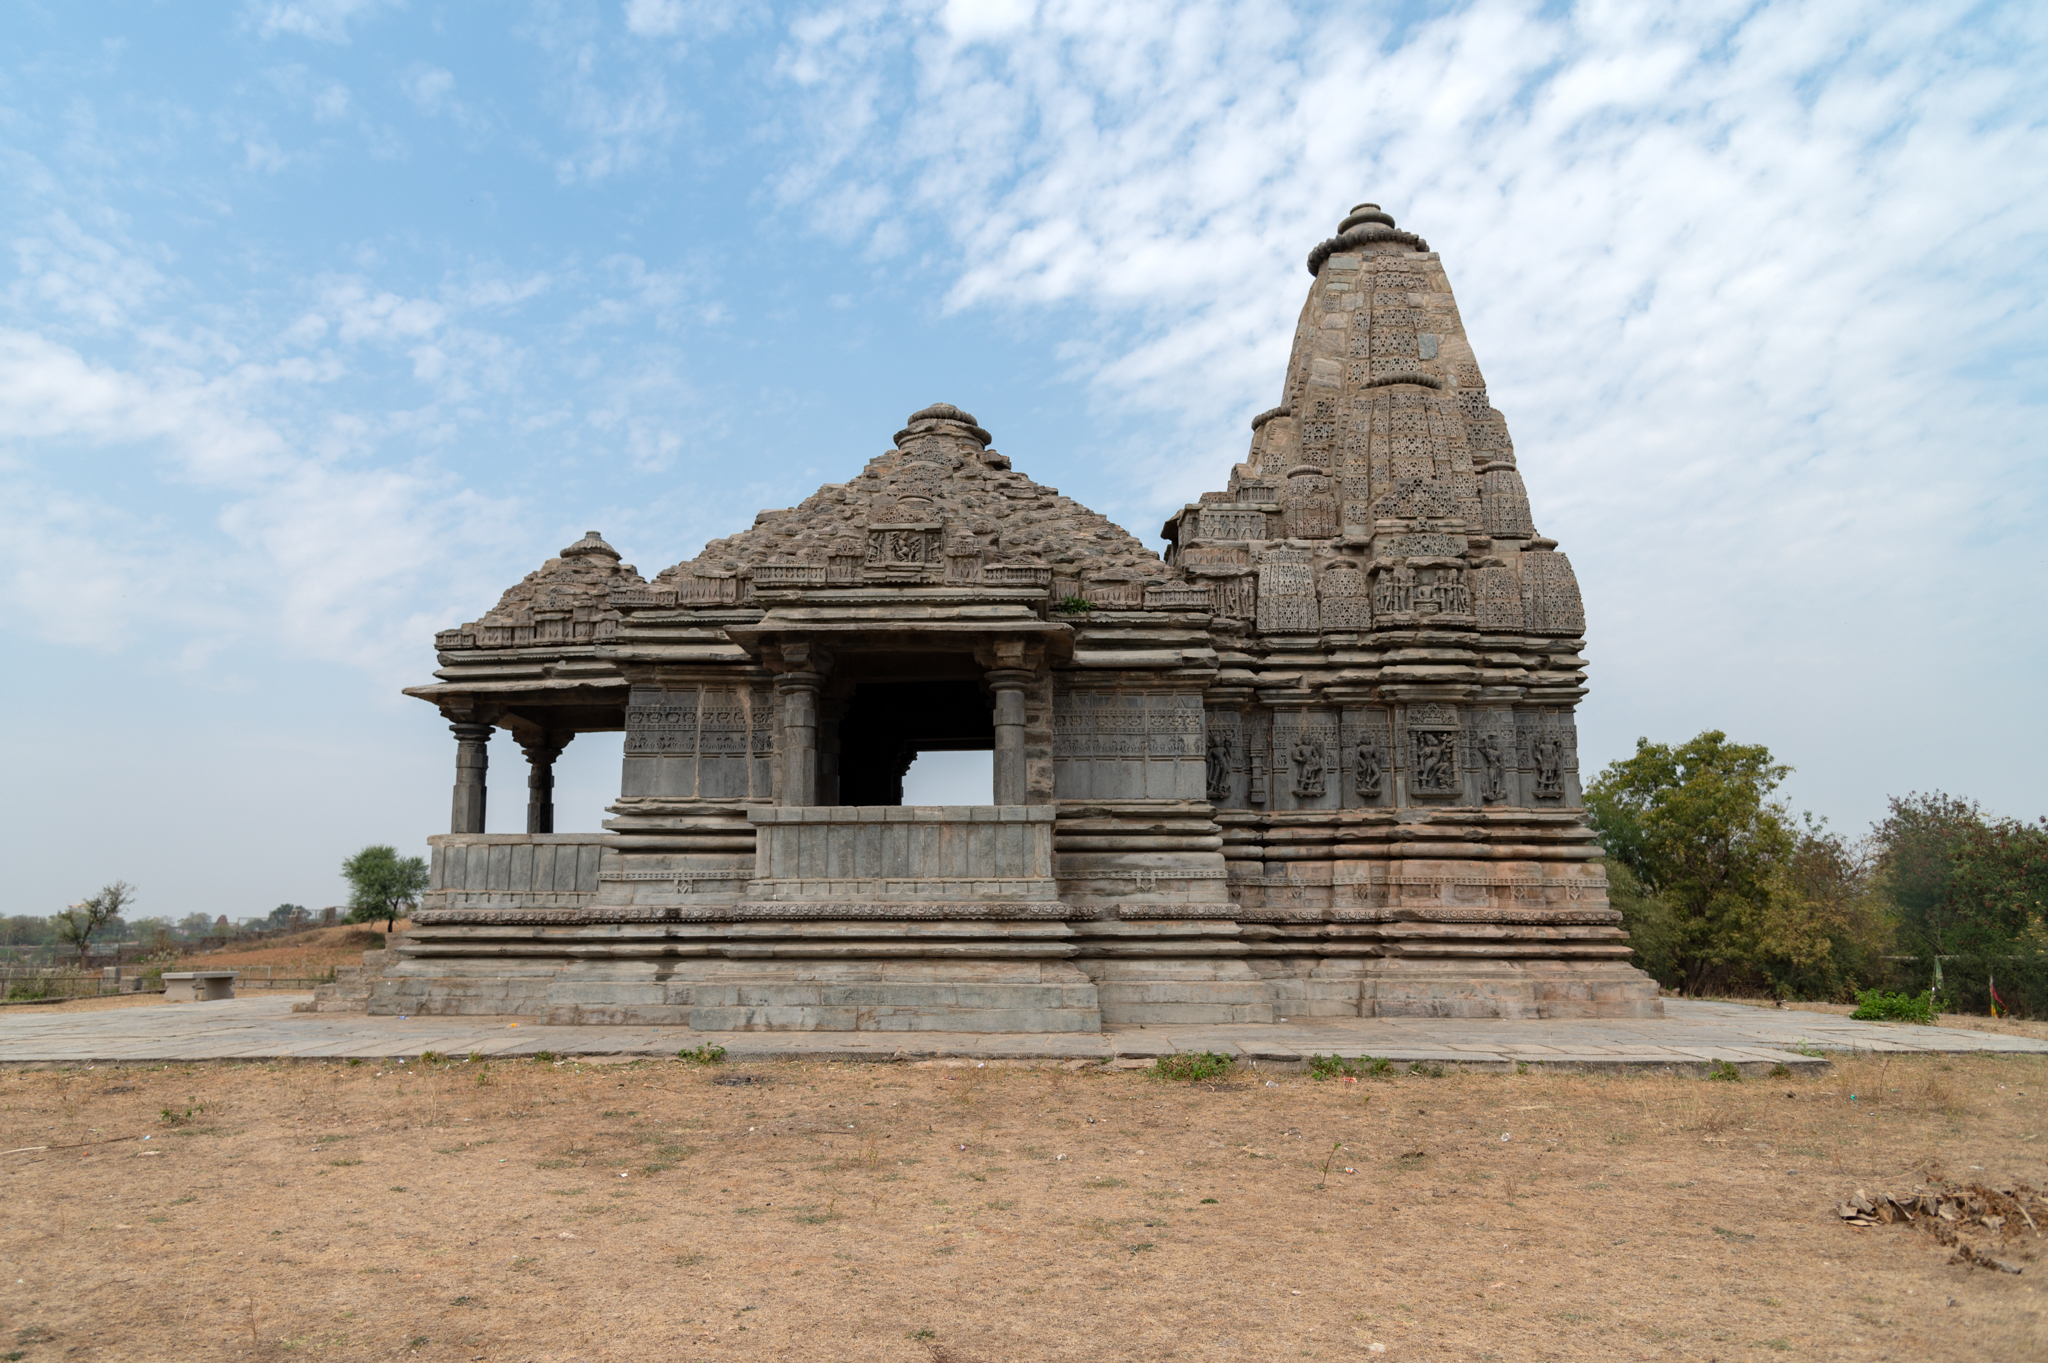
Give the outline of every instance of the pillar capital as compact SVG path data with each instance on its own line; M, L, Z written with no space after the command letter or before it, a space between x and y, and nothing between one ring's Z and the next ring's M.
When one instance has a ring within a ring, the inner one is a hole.
M803 670L794 670L779 675L776 679L777 690L785 695L796 693L808 693L814 695L820 690L825 680L823 673Z
M550 834L555 831L553 794L554 786L553 763L575 736L574 731L549 729L515 729L515 736L529 762L529 798L526 830L528 834Z

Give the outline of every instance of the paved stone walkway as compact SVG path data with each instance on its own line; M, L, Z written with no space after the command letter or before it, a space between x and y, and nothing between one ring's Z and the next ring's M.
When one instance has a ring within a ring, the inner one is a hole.
M1095 1034L1029 1034L781 1032L711 1033L671 1027L564 1027L488 1018L406 1018L349 1014L293 1014L289 1006L303 996L268 995L258 998L58 1014L23 1009L0 1012L0 1062L117 1062L298 1058L415 1058L427 1050L455 1056L527 1057L544 1050L566 1056L657 1057L706 1042L724 1046L731 1061L783 1058L925 1059L946 1058L1083 1060L1136 1065L1168 1053L1213 1050L1271 1064L1299 1064L1315 1052L1494 1068L1521 1064L1581 1067L1664 1066L1699 1068L1719 1059L1758 1072L1778 1063L1798 1068L1825 1064L1818 1051L2048 1053L2048 1041L1947 1028L1855 1022L1844 1016L1669 999L1664 1020L1319 1019L1281 1024L1131 1027Z

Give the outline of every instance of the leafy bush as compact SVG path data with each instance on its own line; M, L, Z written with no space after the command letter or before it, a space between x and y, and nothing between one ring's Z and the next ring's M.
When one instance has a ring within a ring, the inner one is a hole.
M677 1053L677 1058L701 1065L717 1064L724 1060L727 1052L723 1046L710 1043L702 1043L698 1047L681 1049Z
M1092 610L1094 604L1080 596L1071 595L1062 599L1054 608L1057 613L1065 615L1085 614Z
M1334 1055L1311 1055L1308 1071L1312 1078L1323 1080L1335 1078L1360 1078L1370 1076L1384 1077L1393 1071L1392 1060L1382 1057L1361 1056L1354 1060Z
M1196 1082L1225 1077L1231 1073L1236 1063L1234 1057L1214 1052L1202 1052L1158 1057L1149 1072L1153 1077L1166 1080Z
M1859 1020L1896 1020L1932 1025L1937 1011L1935 998L1931 989L1923 994L1888 993L1874 989L1857 991L1857 1006L1850 1017Z
M1337 1078L1357 1078L1364 1072L1363 1063L1335 1055L1311 1054L1308 1066L1308 1073L1314 1079L1321 1081Z

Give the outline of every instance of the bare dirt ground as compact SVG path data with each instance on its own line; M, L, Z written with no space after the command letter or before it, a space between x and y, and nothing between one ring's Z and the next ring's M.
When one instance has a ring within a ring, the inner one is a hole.
M2022 1228L2000 1248L2021 1275L1965 1267L1916 1226L1846 1226L1833 1209L1860 1188L1903 1192L1926 1179L2043 1184L2048 1057L1851 1058L1827 1076L1728 1083L1653 1073L1406 1076L1345 1082L1250 1070L1210 1086L1169 1083L1132 1071L962 1064L351 1064L322 1063L0 1071L0 1144L13 1198L0 1232L0 1351L20 1360L255 1358L506 1360L858 1359L927 1363L1040 1359L2015 1359L2048 1357L2041 1242Z

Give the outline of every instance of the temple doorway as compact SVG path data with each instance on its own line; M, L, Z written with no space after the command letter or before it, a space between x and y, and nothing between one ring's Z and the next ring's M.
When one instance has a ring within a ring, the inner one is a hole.
M915 758L922 752L993 752L995 735L990 698L978 680L857 681L838 718L838 805L902 805L904 797L904 778ZM993 793L984 789L979 802L989 802Z

